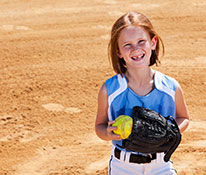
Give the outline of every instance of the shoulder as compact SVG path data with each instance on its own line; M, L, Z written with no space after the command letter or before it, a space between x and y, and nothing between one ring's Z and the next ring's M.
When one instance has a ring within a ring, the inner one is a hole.
M177 85L178 87L178 82L173 78L158 71L156 71L155 76L155 83L157 83L157 86L161 86L166 87L172 90L176 91Z
M98 98L99 103L101 103L100 107L101 105L102 107L102 104L107 102L107 98L108 98L106 87L105 82L101 87L99 91Z
M118 87L117 82L118 82L117 79L117 75L114 76L106 80L101 87L99 91L99 97L104 96L108 96L111 94L110 90L111 92L111 88L115 89L113 88Z
M158 71L156 71L155 74L155 85L157 89L165 93L166 93L174 98L175 94L175 92L177 89L178 86L179 88L179 83L173 78Z
M127 83L126 80L124 76L123 77L119 74L116 74L116 75L110 78L105 81L105 85L107 90L108 96L109 96L115 92L116 91L120 89L125 89L127 87Z
M111 77L105 81L105 84L110 84L118 80L118 74L115 75Z

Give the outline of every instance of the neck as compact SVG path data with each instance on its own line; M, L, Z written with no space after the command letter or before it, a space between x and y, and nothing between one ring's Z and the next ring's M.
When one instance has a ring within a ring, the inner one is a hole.
M154 73L154 69L153 71L149 66L148 69L139 69L131 70L131 69L126 71L125 75L129 83L130 82L134 82L138 84L142 84L149 83L147 82L153 80Z

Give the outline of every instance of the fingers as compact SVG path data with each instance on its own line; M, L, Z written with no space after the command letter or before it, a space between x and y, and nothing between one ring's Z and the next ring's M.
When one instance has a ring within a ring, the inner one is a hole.
M108 127L107 128L109 132L110 130L110 132L118 128L111 125L115 123L115 121L109 121L108 123Z
M107 131L108 135L111 139L112 140L121 140L121 137L120 136L113 133L113 130L116 130L118 128L111 125L115 123L115 121L109 121L108 124Z
M117 128L111 125L115 123L115 121L109 121L108 123L108 127L107 128L110 132L116 129L117 129Z
M117 135L113 133L112 136L112 140L122 140L120 136L121 135Z
M114 125L115 121L114 120L112 121L108 121L108 126L112 126L113 123Z

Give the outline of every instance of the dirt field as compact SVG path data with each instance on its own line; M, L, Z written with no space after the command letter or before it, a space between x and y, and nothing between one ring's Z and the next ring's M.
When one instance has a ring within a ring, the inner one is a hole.
M182 86L187 104L192 117L189 128L183 135L182 142L172 158L179 175L206 175L206 92L206 44L206 0L165 0L145 0L145 2L138 0L31 0L0 0L0 6L0 120L0 175L106 175L111 147L111 143L98 139L94 131L94 123L96 115L98 90L103 82L114 74L107 56L107 46L111 27L113 23L120 15L131 10L139 11L150 18L156 30L164 41L166 52L162 60L162 66L153 68L177 79Z

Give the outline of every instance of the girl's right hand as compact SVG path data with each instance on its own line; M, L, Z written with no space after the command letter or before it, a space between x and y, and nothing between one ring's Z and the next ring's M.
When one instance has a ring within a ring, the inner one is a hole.
M113 130L116 130L116 127L114 127L111 125L115 123L115 121L108 121L108 125L106 131L107 129L107 135L109 139L114 140L121 140L121 139L120 135L118 135L114 134Z

